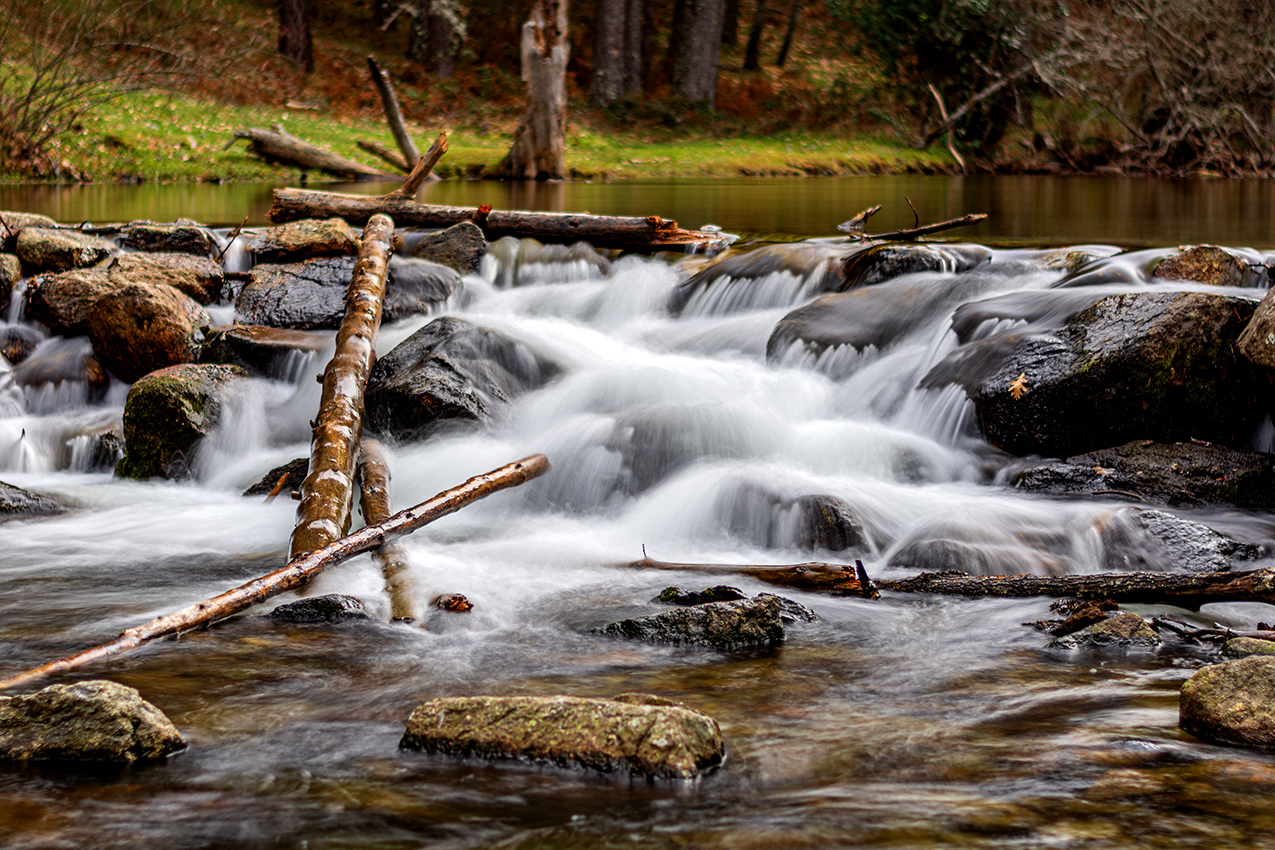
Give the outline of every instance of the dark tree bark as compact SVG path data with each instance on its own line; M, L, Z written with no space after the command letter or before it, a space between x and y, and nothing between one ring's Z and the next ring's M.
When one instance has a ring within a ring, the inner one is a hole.
M428 65L429 51L429 17L431 9L431 0L416 0L410 8L408 38L405 57L411 61L419 63L424 67Z
M595 22L595 37L593 59L593 68L590 90L593 101L601 105L607 105L619 99L625 90L626 81L627 39L627 0L598 0Z
M446 9L440 10L443 6L438 0L434 0L428 20L428 39L426 67L439 79L449 79L454 71L454 62L453 41L455 34L453 19Z
M565 176L565 140L566 106L565 73L569 50L567 39L567 0L536 0L531 16L522 29L522 73L528 85L529 106L515 133L510 153L498 169L499 176L513 179L551 179Z
M767 9L767 0L757 0L754 18L746 48L743 70L758 70L760 66L760 47L766 19Z
M726 0L723 25L722 40L722 45L735 45L738 41L738 26L740 6L740 0Z
M626 65L625 90L630 93L639 94L649 87L651 72L651 36L654 29L653 6L652 0L628 0L627 4L625 49Z
M674 58L672 92L692 102L702 102L711 107L715 99L725 6L725 0L685 0L682 19L675 22L674 40Z
M786 64L797 27L803 0L793 0L789 16L788 25L782 45L776 60L776 67L782 68Z
M309 0L279 0L278 5L280 32L278 44L279 53L307 72L313 72L314 66L311 32L310 28L311 8Z

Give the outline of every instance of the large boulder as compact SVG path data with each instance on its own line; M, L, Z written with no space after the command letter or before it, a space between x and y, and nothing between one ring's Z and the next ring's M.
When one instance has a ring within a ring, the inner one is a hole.
M921 384L929 389L956 382L973 402L984 439L1012 453L1063 457L1117 445L1136 438L1173 442L1197 438L1234 446L1246 446L1261 411L1262 383L1252 364L1237 355L1235 341L1256 306L1250 299L1209 293L1148 291L1104 296L1057 331L1032 334L1011 331L962 346L934 367Z
M215 240L207 228L191 223L180 222L169 224L137 221L122 230L118 238L118 246L134 251L164 253L177 253L207 258L211 255Z
M481 229L472 222L461 222L444 230L423 235L411 249L412 256L443 265L456 270L462 274L472 274L478 271L488 246L487 241Z
M1163 511L1126 508L1114 513L1099 528L1104 548L1104 569L1111 571L1140 571L1210 573L1230 570L1235 562L1251 562L1262 555L1261 547L1239 542L1200 523L1184 519Z
M204 335L211 323L209 316L194 300L167 284L126 284L100 297L89 314L88 329L95 353L110 372L126 383L130 383L155 370L197 360Z
M53 219L40 214L0 210L0 251L11 252L15 249L17 238L21 230L26 227L45 228L56 228L56 223Z
M97 268L68 271L61 273L36 276L29 281L26 293L25 318L44 324L52 333L65 336L81 335L87 332L88 317L97 300L112 290L114 286L105 270Z
M15 251L28 273L63 271L93 266L108 258L116 250L111 243L98 237L70 230L24 227L17 237Z
M65 510L65 506L52 499L0 481L0 518L26 517L56 514Z
M255 375L279 379L291 379L295 370L332 342L333 336L328 332L312 332L262 326L238 324L211 329L208 333L200 356L201 362L239 365Z
M184 738L163 712L142 698L136 689L108 681L99 680L51 686L31 695L0 698L0 758L27 761L93 761L128 762L161 758L186 747Z
M1263 298L1238 339L1238 347L1241 354L1251 362L1265 369L1268 375L1275 371L1275 288L1271 288Z
M426 437L444 420L488 421L493 409L525 391L541 386L557 373L557 368L534 354L523 345L497 333L451 316L437 319L416 332L375 363L369 377L365 399L368 427L372 431L406 441Z
M157 477L173 479L189 476L195 451L200 440L210 432L219 419L224 390L231 381L247 374L233 365L183 364L153 372L133 384L128 395L123 416L125 455L116 468L116 476L143 479Z
M698 776L721 762L725 750L718 724L707 716L666 699L637 694L620 696L613 700L560 696L541 697L529 696L505 697L484 696L440 698L421 704L411 713L401 744L403 748L458 756L546 761L563 767L576 766L607 773L623 771L633 775L688 779Z
M247 246L259 263L290 263L323 257L356 255L358 251L358 236L343 219L334 218L326 220L300 220L261 231Z
M201 304L207 305L217 300L224 282L224 273L221 266L207 257L194 256L187 253L133 253L118 255L108 268L108 275L111 282L117 286L128 284L164 284L174 287Z
M610 623L601 630L611 636L668 644L705 646L721 650L776 646L784 641L785 633L778 596L760 596L753 599L708 603Z
M1202 668L1192 675L1181 687L1179 723L1182 729L1200 738L1215 742L1275 749L1275 656L1255 655Z
M1153 269L1154 276L1163 280L1176 281L1189 281L1218 286L1238 287L1247 285L1252 277L1248 263L1222 248L1210 245L1200 245L1183 249L1159 262Z

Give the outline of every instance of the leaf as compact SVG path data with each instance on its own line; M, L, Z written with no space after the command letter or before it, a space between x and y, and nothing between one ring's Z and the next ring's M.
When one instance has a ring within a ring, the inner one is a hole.
M1027 382L1025 372L1010 382L1009 387L1010 394L1013 399L1018 400L1022 398L1027 388Z

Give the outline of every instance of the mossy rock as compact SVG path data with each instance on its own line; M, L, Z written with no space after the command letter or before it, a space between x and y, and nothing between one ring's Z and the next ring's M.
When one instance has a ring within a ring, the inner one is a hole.
M1186 731L1208 741L1259 747L1267 749L1275 748L1275 656L1254 655L1201 668L1182 685L1180 696L1180 727Z
M1246 637L1235 637L1226 641L1221 650L1221 654L1227 658L1241 658L1251 656L1275 656L1275 641Z
M1153 648L1161 644L1159 636L1141 616L1131 612L1122 612L1079 631L1056 639L1050 645L1057 648L1074 649L1084 647L1142 647Z
M1163 280L1196 282L1210 285L1239 287L1245 285L1249 276L1249 266L1243 260L1220 247L1209 245L1188 247L1158 263L1153 270L1154 276Z
M656 643L705 646L721 650L772 647L784 642L785 632L778 597L762 596L752 599L727 602L713 602L672 610L649 616L627 619L609 624L601 631L608 635Z

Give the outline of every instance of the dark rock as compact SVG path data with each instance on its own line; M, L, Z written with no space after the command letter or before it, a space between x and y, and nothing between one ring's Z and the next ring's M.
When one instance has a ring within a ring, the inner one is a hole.
M243 492L242 496L268 496L275 488L280 478L286 475L287 479L284 484L281 492L287 493L299 489L301 484L308 473L309 462L308 458L298 458L286 464L273 468L256 483Z
M16 366L24 362L45 338L41 332L29 325L0 323L0 353L11 365Z
M839 552L851 549L867 549L865 533L853 510L844 500L828 495L807 495L794 498L786 497L762 485L746 483L736 489L724 492L718 505L725 527L733 534L755 545L770 548L797 547L807 551L820 550Z
M1251 319L1240 335L1238 341L1238 348L1241 354L1251 362L1266 370L1268 374L1275 370L1275 288L1271 288L1262 299Z
M1226 641L1222 647L1221 654L1227 658L1240 658L1252 656L1275 656L1275 641L1244 637L1235 637Z
M421 259L394 256L390 259L383 316L383 322L392 322L418 315L426 314L440 306L455 294L463 291L463 283L458 272L440 264Z
M105 471L113 471L126 452L122 430L114 426L83 435L89 437L91 441L87 459L82 471L94 472Z
M1228 505L1245 508L1268 509L1275 507L1275 471L1272 466L1273 456L1265 453L1227 448L1202 441L1167 444L1146 440L1136 440L1117 447L1096 451L1030 467L1014 475L1014 485L1021 489L1035 492L1088 495L1101 491L1131 493L1145 501L1172 506Z
M86 334L88 317L96 301L114 288L106 271L102 269L83 269L34 277L27 286L25 315L27 319L45 324L52 333L67 336Z
M216 241L207 228L190 224L163 224L148 222L132 222L118 237L118 246L134 251L157 253L176 253L207 258L211 256Z
M608 624L602 631L609 635L658 643L681 645L701 645L723 650L774 646L784 641L785 633L779 603L775 597L759 597L751 600L707 603Z
M1172 565L1171 572L1209 573L1230 570L1234 563L1256 560L1262 553L1261 547L1241 543L1200 523L1183 519L1162 511L1125 508L1114 513L1099 530L1104 549L1104 569L1111 571L1166 571L1166 565Z
M702 591L687 591L675 586L668 587L661 591L652 601L661 603L688 606L716 602L741 600L750 598L738 588L722 585L707 588Z
M819 620L818 615L811 608L786 597L764 592L758 594L757 598L773 598L778 601L780 608L780 618L784 623L803 622L815 622Z
M94 354L90 341L81 337L66 339L55 337L41 342L23 362L13 370L14 381L25 388L54 387L69 384L78 385L83 389L83 403L95 403L103 400L111 380L105 368Z
M330 623L354 620L371 620L366 607L359 599L350 596L337 594L306 598L278 606L267 615L272 620L289 623Z
M325 220L302 220L267 229L258 234L248 247L259 263L290 263L322 257L357 255L358 249L358 237L344 220L336 218Z
M1159 636L1141 616L1130 612L1122 612L1077 632L1056 639L1049 645L1056 648L1073 649L1084 647L1157 647L1161 642Z
M1019 525L1011 531L993 524L970 523L963 518L953 519L940 517L917 525L899 540L887 560L888 566L912 568L928 572L957 570L976 575L1059 574L1066 570L1067 564L1057 553L1066 551L1069 544L1065 534L1056 530Z
M222 395L227 385L236 378L245 376L244 371L234 366L199 364L183 364L153 372L134 383L129 392L123 416L126 454L116 467L116 476L139 479L158 477L173 479L187 477L198 442L212 430L220 416Z
M1248 264L1238 257L1217 246L1202 245L1187 248L1166 258L1156 265L1153 271L1154 276L1163 280L1176 281L1190 281L1218 286L1242 287L1247 284L1250 273Z
M1050 289L1046 290L1020 290L969 302L961 305L953 313L951 327L962 345L975 340L1057 331L1099 301L1104 296L1089 289ZM1024 324L1008 334L1003 332L993 335L989 332L1012 324Z
M1205 667L1193 674L1181 687L1179 725L1188 732L1207 741L1275 749L1275 657L1255 655Z
M721 763L724 748L718 724L708 716L657 698L639 702L630 694L625 701L560 696L542 697L454 697L431 700L417 707L409 718L401 748L466 757L528 759L610 773L621 771L634 775L690 779Z
M739 253L728 253L708 264L674 290L669 299L668 310L676 316L693 303L695 314L718 315L745 310L773 307L792 303L800 292L816 293L836 291L844 281L839 262L847 248L802 242L770 245Z
M1011 332L963 345L934 367L921 383L928 389L956 382L973 402L979 426L986 440L1012 453L1063 457L1116 445L1138 437L1173 442L1197 438L1234 446L1246 446L1260 412L1260 379L1252 365L1236 355L1235 340L1256 305L1248 299L1206 293L1151 291L1104 296L1058 332L1033 335Z
M54 500L5 483L0 482L0 516L5 518L56 514L65 510L65 506Z
M134 253L117 256L108 268L109 280L118 287L127 284L166 284L179 290L197 302L206 305L217 300L224 282L224 272L219 264L206 257L198 257L182 253Z
M1081 607L1069 612L1066 618L1061 620L1040 620L1030 624L1039 631L1044 631L1056 637L1066 636L1103 621L1109 617L1111 613L1098 604L1093 604L1086 600L1074 600L1082 603Z
M45 228L55 228L57 223L52 219L46 216L38 214L12 211L0 211L0 251L11 253L15 250L17 238L21 230L26 227Z
M441 231L424 235L411 250L412 256L454 269L463 274L477 273L489 245L480 227L471 222L462 222Z
M24 276L22 271L21 262L15 254L0 254L0 310L7 310L14 288Z
M866 548L866 538L862 527L853 510L844 500L829 495L806 495L793 500L792 509L796 519L796 532L794 542L797 548L808 551L821 550L838 552L858 548Z
M197 360L204 335L211 322L207 313L193 300L173 287L162 284L126 284L101 297L90 312L87 326L94 351L109 371L124 382L131 383L156 370Z
M558 283L603 278L610 275L612 268L610 261L587 243L579 242L569 245L543 244L536 240L505 237L490 244L488 251L496 265L495 286L505 288L542 283Z
M185 747L186 741L164 713L142 698L136 689L108 681L99 680L51 686L31 695L0 698L0 758L11 760L103 761L126 762L162 758Z
M943 245L908 243L887 243L856 251L845 258L841 271L843 281L834 291L844 291L873 284L908 274L923 272L963 273L988 263L992 255L991 250L979 245Z
M25 269L31 274L42 272L56 272L93 266L108 258L116 250L112 244L103 239L73 230L50 229L24 227L18 235L15 250Z
M370 374L365 399L368 426L372 431L406 441L425 437L444 420L487 421L495 407L528 390L540 387L557 373L557 367L537 357L528 348L497 333L456 318L439 318L417 331L376 362Z
M331 333L304 331L262 326L236 324L212 329L208 333L200 355L201 362L227 364L241 366L254 375L279 379L292 379L295 371L331 342L333 338Z

